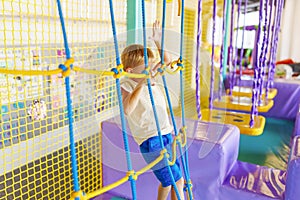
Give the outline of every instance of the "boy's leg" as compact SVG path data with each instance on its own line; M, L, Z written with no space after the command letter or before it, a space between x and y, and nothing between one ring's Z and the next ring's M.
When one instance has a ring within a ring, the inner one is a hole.
M184 181L183 177L179 179L176 183L177 188L180 196L180 199L182 200L186 199L184 197L183 185L184 187ZM176 193L174 188L172 186L171 195L171 200L177 200L177 198Z
M166 187L162 187L161 183L158 189L158 195L157 200L166 200L170 191L171 187L171 186Z

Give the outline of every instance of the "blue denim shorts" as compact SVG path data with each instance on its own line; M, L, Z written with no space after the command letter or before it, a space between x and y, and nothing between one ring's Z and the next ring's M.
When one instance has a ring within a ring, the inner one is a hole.
M162 149L160 143L159 136L154 136L156 137L152 137L145 141L140 145L140 149L145 160L148 164L155 160L160 154L160 153ZM168 167L165 161L163 160L162 160L155 166L152 169L155 175L161 183L162 187L166 187L170 185L172 185L172 179L170 174L169 173ZM169 160L171 160L172 152L172 144L173 140L171 134L167 134L162 136L163 142L165 147L170 155ZM176 159L175 165L171 166L170 165L171 172L172 171L175 182L177 182L182 176L182 175L178 159Z

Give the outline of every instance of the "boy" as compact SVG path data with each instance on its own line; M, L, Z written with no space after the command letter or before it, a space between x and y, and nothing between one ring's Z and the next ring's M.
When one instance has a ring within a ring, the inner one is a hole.
M139 144L143 156L148 164L158 157L161 150L161 146L160 144L151 103L147 86L145 83L145 79L133 78L125 78L121 80L121 85L124 109L125 114L127 118L129 126L136 142ZM151 85L156 108L158 114L158 118L164 145L169 150L173 142L171 133L173 129L169 121L165 99L163 94L159 87L155 83L151 78ZM121 58L125 71L129 73L135 73L139 74L143 72L145 68L144 63L144 47L141 45L136 44L126 47L122 53ZM168 166L165 166L162 161L152 169L155 175L161 183L158 189L158 200L166 200L171 188L172 181L168 170ZM183 187L184 182L182 176L178 160L176 160L175 164L170 167L172 172L180 195L180 199L184 200ZM159 23L157 20L153 25L153 39L159 51L160 51L160 42L161 36ZM147 48L147 52L149 60L149 66L152 71L155 71L161 65L158 63L151 69L154 63L154 55L152 51ZM165 51L164 60L167 65L170 64L169 56ZM172 189L171 199L177 199L175 194Z

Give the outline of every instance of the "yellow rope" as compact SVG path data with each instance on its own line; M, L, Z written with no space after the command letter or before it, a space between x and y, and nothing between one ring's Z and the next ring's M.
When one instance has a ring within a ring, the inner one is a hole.
M193 187L192 181L191 180L187 180L189 181L185 182L185 185L190 185L190 188L192 192ZM188 200L193 200L194 199L193 194L193 193L190 194L192 195L190 198L188 190L186 188L186 193L188 194L186 194L188 198Z
M81 200L88 200L87 196L85 195L84 195L83 191L80 190L76 192L72 192L70 200L76 200L74 199L79 198Z
M114 72L108 71L100 71L88 69L86 69L78 67L73 67L74 71L87 73L90 74L98 75L103 76L113 76L114 74Z
M181 14L181 0L178 0L178 11L177 15L180 16Z
M176 154L177 141L178 137L180 141L180 137L179 136L181 135L177 135L174 140L172 144L172 160L167 162L169 163L168 164L171 166L175 164L176 158L177 157Z
M115 182L100 189L90 193L86 195L88 199L102 194L119 186L124 183L128 181L130 176L135 180L137 180L138 176L144 173L152 168L156 165L164 158L164 154L167 153L167 149L164 148L160 153L160 157L159 155L155 160L138 171L136 172L133 171L135 170L128 171L126 174L126 176ZM175 163L177 156L176 150L177 142L181 143L182 146L185 146L186 142L186 130L185 132L186 127L184 125L181 130L182 133L184 138L185 144L183 144L181 139L182 135L177 135L174 140L172 144L172 161L168 161L168 163L171 167ZM167 158L169 157L168 155Z
M127 174L128 179L130 176L135 180L137 180L138 177L134 171L135 170L130 170L132 171L128 171Z
M62 71L62 76L64 77L68 77L71 73L71 66L74 62L74 58L70 58L66 60L64 64L64 65L67 69Z
M152 162L140 170L135 173L134 172L133 170L128 172L126 176L115 182L100 189L93 192L89 193L86 195L88 199L95 197L102 194L119 186L123 184L128 181L129 178L132 174L134 179L135 177L136 179L134 180L136 180L138 176L144 173L149 170L161 161L164 157L164 152L167 152L163 150L162 151L159 157L158 157Z
M154 161L143 168L136 172L137 175L140 175L144 173L149 170L157 164L164 158L164 154L159 154L161 155L154 160Z
M63 70L61 69L47 70L17 70L1 69L0 67L0 74L20 75L29 76L49 76L58 74L63 73L64 77L70 74L71 69L68 68L67 73L63 72ZM111 71L100 71L88 69L86 69L79 67L73 66L73 70L77 72L81 72L89 74L97 75L102 76L115 76L115 73ZM125 76L131 78L150 78L150 75L142 74L128 73L123 71L116 77L120 78L121 76ZM170 74L175 74L180 70L183 68L179 67L177 69L173 71L168 69L165 69L166 72ZM158 72L152 77L155 77L160 74L162 75L163 74Z
M17 70L1 69L0 67L0 73L5 74L17 75L32 76L48 76L55 75L61 73L64 75L62 76L66 76L70 74L70 65L73 64L74 60L75 59L71 58L65 61L64 66L66 66L68 70L66 71L61 70L63 69L47 70Z
M165 69L165 70L167 73L172 75L177 73L179 71L183 69L183 68L179 66L175 69L177 70L173 70Z
M88 199L98 196L102 194L119 186L123 184L128 181L128 177L126 176L117 181L100 189L93 192L89 193L86 195Z
M110 71L99 71L86 69L74 66L71 70L71 66L74 62L74 58L69 58L64 64L67 70L59 69L51 70L47 71L39 70L16 70L0 69L0 73L7 74L15 75L38 76L36 75L46 76L55 75L61 73L64 77L69 76L72 70L76 71L78 72L82 72L90 74L106 76L114 76L115 78L119 78L122 76L133 78L150 78L150 75L142 74L138 74L128 73L124 71L122 65L116 67L118 74L114 72ZM106 192L128 181L130 176L135 180L137 180L138 176L144 173L152 168L160 162L164 157L165 153L167 153L167 149L163 149L158 157L152 162L146 166L135 173L133 170L128 172L126 176L117 181L98 190L85 195L82 191L73 192L71 195L71 200L73 200L77 197L84 200L97 196ZM177 141L183 145L181 146L185 146L186 142L186 127L183 127L181 130L182 135L177 135L174 140L172 144L172 161L168 160L168 164L172 166L176 160L176 151ZM183 69L179 65L176 70L172 71L167 69L164 70L170 74L174 74ZM184 140L183 144L181 138L183 135ZM159 72L155 76L159 74L164 74ZM180 62L177 59L176 63ZM169 155L166 156L169 158Z
M55 75L61 73L62 73L63 70L62 69L48 70L50 71L42 70L12 70L4 69L0 69L0 73L5 74L17 75L32 76L36 76L40 75L45 76Z
M181 132L183 135L182 134L183 140L182 144L181 142L183 148L186 144L187 142L187 136L186 131L187 127L185 126L184 125L181 129Z

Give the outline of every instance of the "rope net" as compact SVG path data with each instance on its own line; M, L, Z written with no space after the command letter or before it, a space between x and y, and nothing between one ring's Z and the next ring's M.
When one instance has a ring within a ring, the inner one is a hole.
M3 0L0 4L0 110L0 196L9 199L70 199L73 188L73 181L70 160L70 148L65 85L64 78L58 66L66 61L66 55L56 1L48 0L21 1ZM102 169L102 151L101 122L119 115L117 99L115 88L115 80L112 76L102 75L98 71L107 71L115 65L115 58L109 11L109 1L92 0L86 1L65 0L61 3L71 56L74 60L73 69L69 75L70 79L76 153L80 189L86 193L90 193L103 188ZM187 117L191 117L196 114L193 88L194 83L194 45L197 0L187 2L185 13L185 36L183 56L185 67L185 101L187 109ZM115 17L118 33L120 51L127 45L127 2L123 0L114 0ZM180 17L175 17L177 13L177 1L167 1L167 15L172 17L167 20L167 29L179 32ZM146 1L147 16L147 26L151 27L154 20L161 18L160 1ZM168 45L173 38L167 38L166 50L170 51L174 60L179 58L179 34L176 38L176 45ZM174 75L178 82L171 87L171 93L174 107L180 107L178 99L179 91L178 76ZM98 74L83 70L97 70ZM7 69L16 73L8 73ZM175 114L180 115L180 109ZM33 71L38 72L34 76Z

